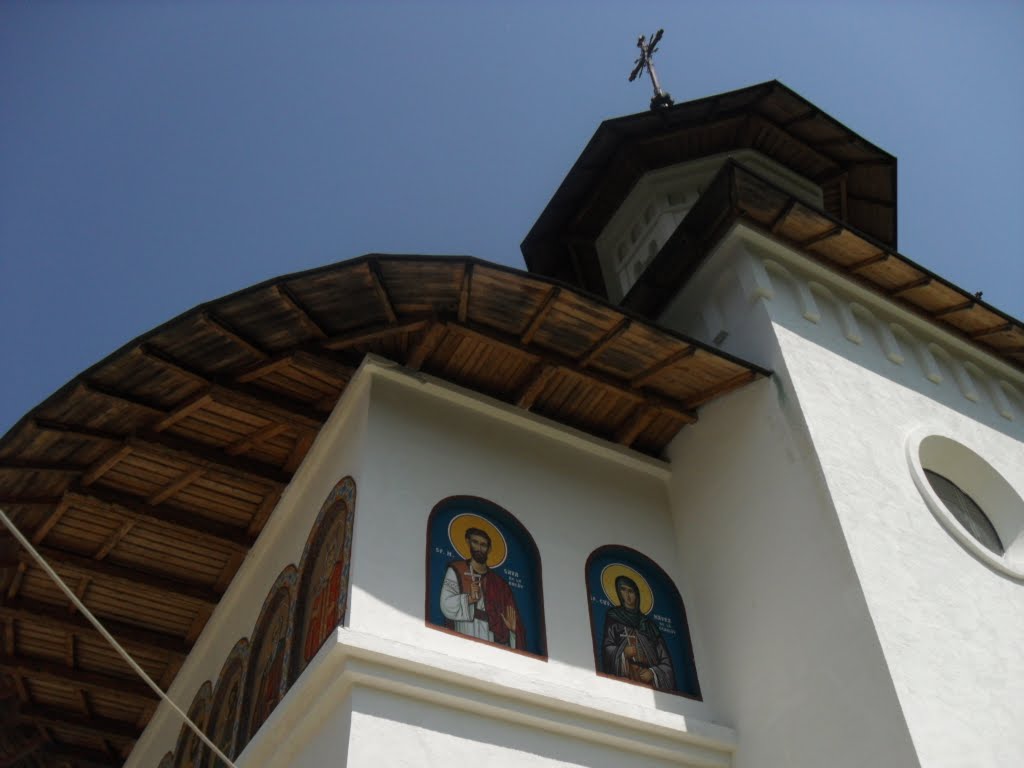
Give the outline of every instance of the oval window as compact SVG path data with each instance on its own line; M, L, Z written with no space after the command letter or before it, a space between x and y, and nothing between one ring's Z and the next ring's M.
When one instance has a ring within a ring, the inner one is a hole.
M953 482L940 474L926 469L924 472L932 488L957 520L974 538L991 551L1001 556L1005 550L994 526L976 502Z
M910 435L906 447L908 461L913 479L928 508L944 528L973 556L991 568L1019 580L1024 580L1024 501L1013 485L982 456L956 439L922 430Z

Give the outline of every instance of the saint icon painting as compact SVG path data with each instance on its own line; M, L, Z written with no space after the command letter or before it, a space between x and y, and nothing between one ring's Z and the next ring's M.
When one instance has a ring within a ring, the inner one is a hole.
M608 546L594 551L587 562L586 574L596 666L600 674L619 678L658 690L700 698L685 614L678 592L666 573L647 557L626 547Z
M540 562L532 537L510 513L493 503L477 497L460 496L448 498L437 505L432 512L428 524L426 619L428 624L479 640L540 656L546 655L540 582Z

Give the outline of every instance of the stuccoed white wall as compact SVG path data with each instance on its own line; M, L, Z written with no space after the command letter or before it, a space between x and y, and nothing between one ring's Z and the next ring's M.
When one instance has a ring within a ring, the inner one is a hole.
M202 683L208 679L215 686L224 661L239 638L250 637L266 596L281 570L289 564L298 564L309 532L324 500L336 482L346 475L352 475L357 485L357 527L361 491L360 477L364 463L363 442L368 403L366 387L354 386L348 388L287 488L257 541L249 553L198 639L167 694L183 710L187 710ZM173 750L181 727L181 720L167 705L161 704L126 763L126 768L149 768L157 764L166 751Z
M472 667L447 677L494 677L497 689L522 693L552 709L585 707L585 718L618 716L628 711L635 722L660 722L667 732L713 733L712 739L731 738L705 725L715 720L713 702L698 702L595 675L584 568L588 555L599 546L616 543L635 548L655 560L673 577L686 601L689 591L678 568L666 491L664 466L557 427L560 438L524 427L523 415L474 407L451 387L425 383L402 373L373 378L353 562L350 630L395 643L391 655L408 659L414 653L434 655L420 663L434 667L443 659L456 659ZM430 511L443 498L462 494L481 496L509 510L534 537L542 563L548 658L547 662L426 627L424 569L426 525ZM426 736L414 721L406 723L410 740L422 745ZM438 754L452 748L443 729L436 733ZM701 673L703 649L694 637L697 669ZM582 741L598 737L601 728L591 727ZM454 729L462 715L445 714ZM510 733L505 738L517 743L522 738Z
M976 402L961 397L951 376L938 385L918 376L919 386L902 386L893 371L897 366L868 346L845 345L829 322L806 330L779 308L779 337L802 406L922 763L931 766L1015 766L1024 764L1024 655L1024 585L984 566L947 533L927 508L911 476L905 453L906 440L916 429L948 436L973 449L1020 493L1024 495L1024 448L1019 422L998 418L988 400Z
M691 618L709 649L702 683L715 692L721 716L736 727L741 737L735 759L736 768L809 768L813 766L918 765L844 538L777 347L774 354L764 338L763 357L776 374L701 410L699 423L681 432L671 446L672 496L681 566L692 589Z
M1024 415L1020 372L777 243L739 226L698 277L706 294L681 297L673 309L682 328L707 335L705 298L718 325L733 331L726 343L776 370L781 402L796 410L819 469L820 514L830 525L807 512L812 489L794 485L790 504L805 511L801 526L763 528L782 561L801 553L786 541L797 536L809 551L824 550L830 556L806 573L816 592L828 586L837 601L867 604L854 612L862 634L874 633L884 659L865 657L862 668L822 665L822 643L841 650L864 644L821 633L843 618L826 609L819 622L809 616L791 640L808 653L807 679L795 677L794 691L819 688L834 676L838 711L851 696L839 689L886 668L920 764L929 766L1024 765L1024 658L1019 645L1024 632L1024 585L984 565L946 532L926 506L912 478L904 449L911 434L938 433L959 441L980 455L1024 497ZM705 410L699 427L683 432L679 443L696 445L716 408L736 418L733 402L753 397L753 389ZM775 496L791 475L758 472L760 489ZM765 441L760 459L781 472L780 449ZM761 433L765 419L751 411L751 423L734 427L755 436ZM860 728L862 749L879 739L878 728ZM741 753L752 743L747 717L736 716L743 735ZM825 573L847 572L838 583L818 584ZM755 495L750 500L756 509L774 509ZM780 697L775 710L787 711L792 699ZM734 332L758 324L758 333Z

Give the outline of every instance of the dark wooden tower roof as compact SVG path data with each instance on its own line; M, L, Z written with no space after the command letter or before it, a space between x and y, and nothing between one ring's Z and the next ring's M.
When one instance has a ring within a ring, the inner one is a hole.
M273 280L196 308L130 343L80 375L29 413L0 440L0 503L96 615L166 690L365 354L372 353L645 453L658 456L680 429L698 419L698 407L767 373L557 281L468 258L371 256ZM0 618L4 627L0 669L5 715L0 737L0 765L23 768L122 765L158 702L10 538L0 538Z
M826 212L894 250L897 243L896 220L896 158L878 148L776 80L743 89L659 109L603 121L521 245L528 269L582 286L600 295L605 294L593 242L640 178L647 172L688 161L741 149L754 149L823 187Z

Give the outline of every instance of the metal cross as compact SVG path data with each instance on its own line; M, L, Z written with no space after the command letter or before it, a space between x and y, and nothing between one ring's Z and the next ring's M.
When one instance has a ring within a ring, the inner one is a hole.
M650 77L654 93L650 103L651 109L670 106L674 103L670 95L661 88L653 63L652 58L657 49L656 47L663 35L663 29L660 29L652 35L649 43L645 41L645 36L641 35L637 42L637 46L640 50L640 56L636 59L634 68L629 77L629 82L633 81L646 69Z

